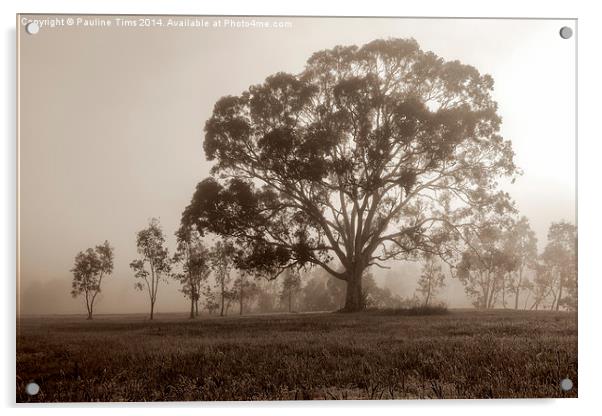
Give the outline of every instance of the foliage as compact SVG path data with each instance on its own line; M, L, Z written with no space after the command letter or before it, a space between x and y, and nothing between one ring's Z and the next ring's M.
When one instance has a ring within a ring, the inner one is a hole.
M499 135L500 121L492 95L493 79L458 61L445 61L431 52L423 52L414 39L374 40L363 46L341 46L313 53L301 74L276 73L238 96L227 96L218 100L205 127L204 151L207 158L215 162L213 175L199 183L190 204L184 211L183 222L196 224L199 229L237 240L245 249L240 259L240 267L264 275L275 275L292 266L319 265L335 277L347 282L346 310L362 309L362 277L369 266L393 259L415 258L425 252L448 256L473 212L502 211L510 206L508 195L497 189L497 177L517 174L511 144ZM330 268L332 258L337 259L342 269Z
M83 295L88 315L86 319L92 319L94 306L97 296L101 291L101 284L104 277L110 275L113 270L114 249L110 246L107 240L101 245L97 245L94 249L90 248L84 251L80 251L75 257L74 266L71 270L73 277L71 295L75 297Z

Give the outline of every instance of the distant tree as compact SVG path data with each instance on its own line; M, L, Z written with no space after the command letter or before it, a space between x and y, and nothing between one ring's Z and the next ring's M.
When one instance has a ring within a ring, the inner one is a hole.
M232 289L230 287L231 273L235 266L235 257L236 251L232 243L228 241L217 241L213 248L211 250L211 263L217 285L219 289L220 297L220 316L223 316L232 301L236 295L232 293Z
M287 305L288 312L292 312L295 299L301 289L301 278L298 270L292 269L288 269L285 273L282 282L282 286L280 294L280 298L281 302Z
M158 219L152 218L149 222L148 227L138 232L136 236L137 251L141 257L130 262L130 266L135 272L134 277L138 280L135 285L135 288L141 291L147 289L150 302L150 319L154 319L154 311L160 281L166 282L171 270L171 262L169 256L168 250L165 246L165 238Z
M335 277L330 275L326 271L321 270L326 278L326 286L327 294L330 298L332 303L337 310L345 310L346 296L346 286L347 286L345 282ZM367 298L367 289L365 286L364 288L365 278L362 282L362 293L361 304L362 309L367 306L365 302Z
M234 297L234 300L238 301L239 305L239 314L243 316L244 305L249 303L253 301L259 294L259 289L256 282L248 280L248 277L244 271L240 269L238 278L234 283L232 290L232 293Z
M173 278L181 284L181 291L190 301L190 319L198 315L198 305L201 294L202 285L208 278L211 272L210 263L210 255L209 251L204 245L200 235L194 226L188 227L182 226L176 233L178 243L176 252L173 258L173 263L181 265L181 271L172 274Z
M260 312L266 313L278 311L280 306L279 302L277 302L279 294L279 289L275 281L271 280L267 280L259 280L257 285L256 310Z
M73 274L71 295L75 297L83 295L88 315L86 319L93 320L93 310L97 295L101 292L101 284L104 277L110 275L113 270L114 249L110 246L107 240L101 245L97 245L94 249L90 248L84 251L80 251L75 258L74 267L70 270Z
M542 264L544 272L547 276L550 283L551 292L553 297L551 309L558 311L562 305L568 309L576 309L577 300L576 296L577 292L577 230L575 225L564 221L556 223L552 223L548 232L548 242L541 256Z
M362 284L364 292L364 304L366 308L398 308L402 306L402 300L398 295L394 295L388 287L382 288L378 286L372 274L367 271L364 275Z
M505 222L489 221L482 221L472 235L466 238L469 242L468 247L462 254L460 262L456 266L456 276L464 286L466 294L473 298L473 304L478 308L489 309L495 306L499 294L503 293L507 275L517 268L517 261L513 254L505 250L505 237L507 236L508 222L504 218Z
M540 307L544 307L547 301L553 292L555 284L553 275L550 269L541 263L538 263L535 268L535 276L528 288L530 293L533 297L533 302L530 309L535 310L539 310Z
M208 284L203 287L202 292L203 296L205 300L205 308L211 316L215 312L220 308L220 302L219 304L217 293L212 289L211 285Z
M509 278L504 288L508 288L514 297L514 308L519 309L519 298L522 291L531 287L525 273L529 270L534 270L537 262L537 239L534 232L531 228L528 219L523 215L518 221L513 222L506 234L505 239L505 245L504 249L507 255L512 256L516 261L515 266L509 274Z
M302 288L299 295L300 305L300 310L309 311L325 311L340 310L344 308L345 300L345 282L335 278L322 271L315 271L310 277ZM363 286L362 299L362 304L364 308L391 308L400 307L402 302L401 298L393 293L387 288L382 288L377 285L373 275L367 270L363 277L362 288Z
M436 296L440 289L445 286L445 276L442 270L442 266L440 261L437 261L436 257L432 256L426 256L422 268L422 272L418 281L418 287L417 292L421 295L424 300L424 306L428 306L433 297Z
M448 256L450 248L447 244L460 236L466 220L473 213L502 208L508 196L498 190L498 177L516 174L511 144L499 135L501 119L497 114L497 105L492 98L493 78L457 61L445 61L431 52L423 52L414 39L373 40L364 46L340 46L314 53L308 60L304 71L297 75L278 73L267 78L263 84L252 86L239 96L227 96L218 100L205 127L204 151L207 158L216 162L211 176L199 183L183 217L203 230L238 240L246 249L244 267L257 273L276 276L286 268L317 265L346 284L345 311L357 311L363 308L362 278L367 267L394 259L413 259L426 251Z
M310 275L302 289L300 296L301 305L300 309L304 311L333 311L341 308L341 303L344 302L344 293L341 292L341 287L345 284L337 280L321 271L316 271Z

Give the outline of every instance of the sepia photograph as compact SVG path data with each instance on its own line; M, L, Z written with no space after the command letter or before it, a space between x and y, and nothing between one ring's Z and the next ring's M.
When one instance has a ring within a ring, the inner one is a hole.
M578 398L578 341L576 67L577 19L478 19L448 18L18 14L17 19L17 224L16 399L18 403L477 399Z

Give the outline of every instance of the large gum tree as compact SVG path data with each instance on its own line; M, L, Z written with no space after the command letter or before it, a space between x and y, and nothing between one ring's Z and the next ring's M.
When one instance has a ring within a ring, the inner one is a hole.
M367 268L394 259L409 259L425 253L450 254L451 246L475 212L504 209L508 195L498 190L498 177L517 174L510 142L499 136L500 118L491 95L494 80L488 75L481 75L474 67L455 61L446 61L431 52L422 51L414 39L375 40L363 46L341 46L313 53L301 74L276 73L238 96L226 96L218 100L205 127L204 152L208 160L215 162L211 175L198 184L191 203L183 212L183 223L195 223L199 229L236 240L243 249L238 259L240 267L274 277L287 268L317 265L347 283L345 311L362 309L362 277Z

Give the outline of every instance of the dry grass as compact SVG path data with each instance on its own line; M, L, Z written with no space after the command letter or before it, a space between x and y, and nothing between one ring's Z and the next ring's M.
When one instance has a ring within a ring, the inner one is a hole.
M16 389L18 402L41 401L154 401L217 400L373 399L553 397L577 397L577 316L569 313L498 311L489 312L453 311L445 315L409 316L382 313L342 314L323 313L198 319L193 322L179 315L161 315L153 323L140 316L101 316L90 322L78 317L22 318L18 324ZM40 394L31 398L23 392L28 381L36 381L41 387ZM574 389L566 394L559 389L559 382L566 376L574 381Z

